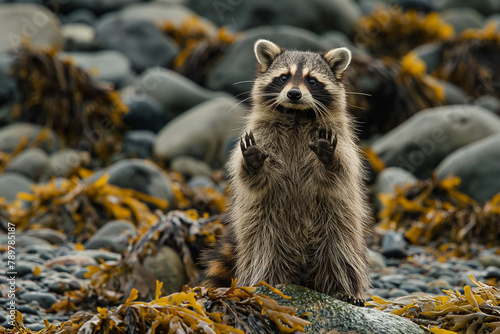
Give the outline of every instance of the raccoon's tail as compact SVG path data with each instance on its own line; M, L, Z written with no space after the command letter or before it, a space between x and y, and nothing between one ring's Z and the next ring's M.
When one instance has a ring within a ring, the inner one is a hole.
M190 286L219 287L231 287L231 279L234 278L235 270L235 258L236 246L234 233L230 227L227 227L224 234L218 239L213 249L204 252L201 257L201 264L203 268L197 279L190 283Z

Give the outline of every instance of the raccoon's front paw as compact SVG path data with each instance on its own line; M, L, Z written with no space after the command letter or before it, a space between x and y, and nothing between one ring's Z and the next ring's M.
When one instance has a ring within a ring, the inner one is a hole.
M319 129L318 138L317 142L309 142L309 146L313 152L317 155L318 159L326 165L331 166L334 161L334 155L337 143L337 135L333 136L333 130L322 126Z
M245 135L245 140L241 139L240 144L241 150L246 164L250 169L256 170L260 168L268 157L268 154L258 147L257 148L253 133L251 131Z
M364 307L366 301L363 299L359 299L349 295L342 293L339 292L334 295L334 298L352 304L352 305Z

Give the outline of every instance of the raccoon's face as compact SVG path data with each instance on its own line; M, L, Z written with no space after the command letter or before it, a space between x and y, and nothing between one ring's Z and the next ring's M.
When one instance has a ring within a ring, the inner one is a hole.
M333 49L322 55L311 52L290 51L284 50L272 42L263 39L256 41L254 50L259 64L258 77L252 90L253 103L259 106L261 110L284 112L308 112L314 116L319 117L335 110L345 110L345 89L340 79L342 74L349 64L351 59L351 52L345 48Z

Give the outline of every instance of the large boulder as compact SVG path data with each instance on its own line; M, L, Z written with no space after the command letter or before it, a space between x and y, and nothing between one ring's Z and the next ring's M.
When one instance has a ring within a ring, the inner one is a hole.
M469 105L452 105L423 110L379 139L373 144L372 148L386 165L400 167L409 171L419 178L429 178L431 173L444 158L457 149L496 133L500 133L500 119L489 111L477 106Z
M232 142L239 134L239 132L243 125L243 119L246 109L234 99L224 97L211 100L201 104L185 112L166 125L158 134L154 146L154 153L157 158L165 161L169 161L176 157L183 156L191 156L204 161L211 165L219 167L223 165L225 161L228 142Z
M306 319L313 324L304 327L306 333L357 334L372 334L376 333L393 334L425 334L430 332L407 319L388 313L382 312L372 308L364 308L351 305L315 291L302 287L291 284L277 287L286 295L292 297L291 299L285 299L273 293L266 287L259 287L257 293L263 293L272 297L281 305L292 307L298 315L308 312L313 314Z
M226 94L212 91L200 86L187 78L171 70L154 66L143 73L129 86L122 90L122 97L127 101L140 101L144 99L144 95L150 96L160 103L163 108L165 114L166 120L170 120L179 114L201 103L216 97L226 96Z
M443 160L436 170L439 180L451 175L457 176L461 178L461 182L458 189L478 201L483 203L491 198L495 195L500 192L500 163L500 134L496 134L479 141L475 142L456 151Z
M253 49L255 41L261 38L267 39L277 43L280 47L292 49L318 51L327 51L330 47L330 43L323 40L317 35L306 30L289 26L265 26L246 31L244 37L232 44L223 57L211 70L206 79L206 85L209 89L226 91L236 95L248 92L251 88L251 83L246 81L251 81L255 79L256 65L257 63Z
M361 15L361 10L356 1L348 0L327 1L319 0L300 1L280 0L269 1L265 0L246 1L242 0L222 1L188 0L187 5L200 15L208 18L213 22L221 26L227 26L235 30L243 30L264 25L289 25L299 27L313 32L320 33L330 30L338 30L350 36L353 32L353 28Z
M31 46L40 47L62 49L64 45L64 38L61 32L59 20L55 14L45 7L36 4L20 3L9 4L3 3L0 6L0 39L0 53L15 49L21 46L24 37L29 38Z
M141 72L150 67L157 66L168 67L177 55L178 49L177 45L169 38L162 33L154 24L146 20L128 19L120 16L119 13L109 13L99 20L96 26L96 42L100 44L103 48L121 51L125 55L130 59L133 67L137 72Z

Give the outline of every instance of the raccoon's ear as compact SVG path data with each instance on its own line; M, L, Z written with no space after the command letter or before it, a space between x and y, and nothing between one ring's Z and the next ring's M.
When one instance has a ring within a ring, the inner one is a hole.
M322 55L324 59L330 67L335 76L336 76L338 79L348 66L352 58L350 50L344 47L333 49Z
M255 42L254 46L254 50L258 63L261 65L260 70L264 72L267 70L274 60L282 51L280 47L274 43L270 41L264 39L260 39Z

